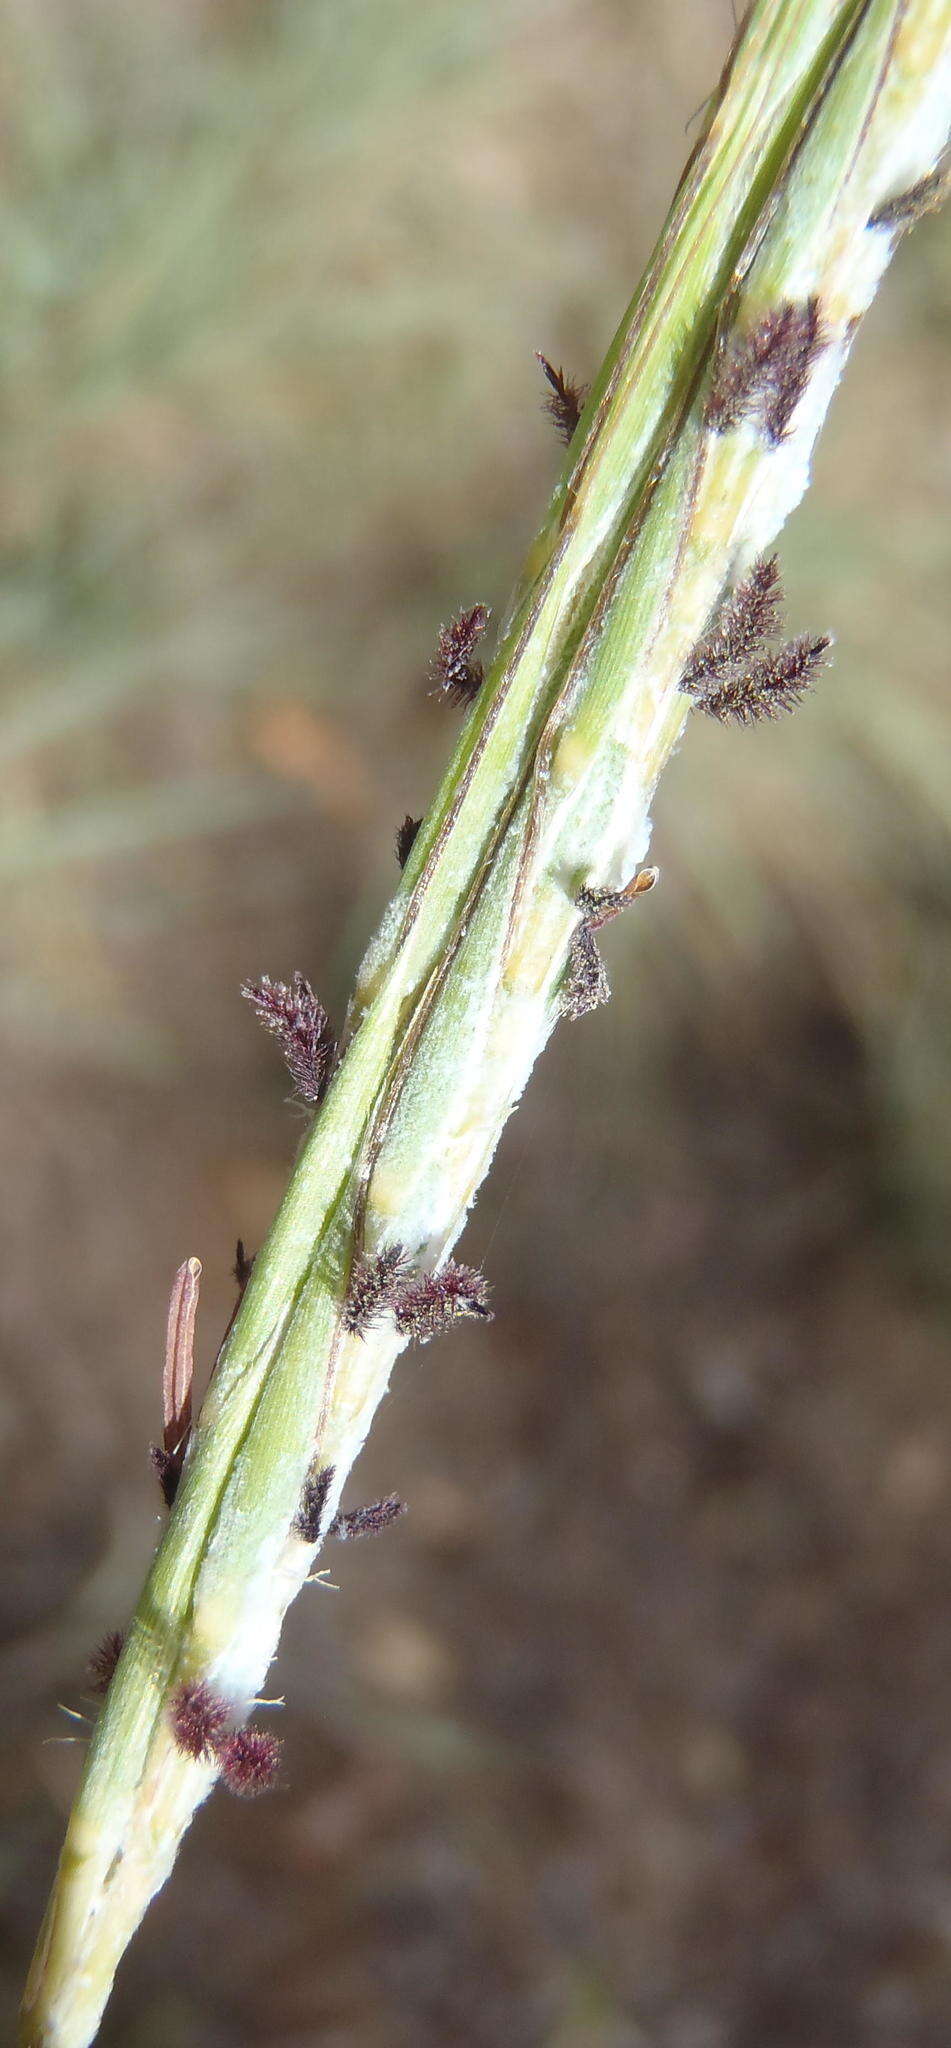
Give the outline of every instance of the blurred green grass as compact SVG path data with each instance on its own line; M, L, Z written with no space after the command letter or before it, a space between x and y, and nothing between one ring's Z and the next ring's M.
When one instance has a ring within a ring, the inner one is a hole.
M321 706L364 761L352 774L372 812L393 758L412 757L424 722L414 692L439 618L474 590L502 601L558 458L546 444L531 350L541 344L589 370L628 294L684 146L676 119L722 50L724 8L435 4L144 5L4 0L4 172L0 220L7 256L0 385L5 461L0 493L0 762L6 778L0 869L19 910L1 1001L8 1030L56 999L45 921L51 894L77 893L72 947L101 969L103 871L130 857L301 811L300 729L261 735L262 704ZM777 920L814 951L871 1048L905 1170L947 1216L946 1139L920 1097L946 1102L943 862L951 808L946 759L947 449L949 246L945 223L930 221L911 243L860 353L820 459L818 492L784 549L797 622L838 632L837 672L795 729L738 746L697 732L661 801L668 860L686 871L675 936L668 902L662 943L686 946L695 972L766 945ZM131 1001L101 1023L118 1058L155 1039ZM439 741L426 730L413 801L430 785ZM894 478L897 407L907 491Z
M951 1481L945 1384L951 1168L948 671L951 600L951 231L939 215L908 239L861 337L820 449L813 491L782 542L792 629L835 632L835 667L796 719L745 735L694 722L654 805L662 888L606 946L617 998L606 1015L556 1039L471 1227L500 1294L494 1336L402 1376L367 1458L382 1490L406 1485L414 1514L383 1559L347 1558L344 1600L293 1619L285 1658L295 1799L262 1823L213 1808L132 1961L107 2038L128 2043L530 2044L556 2048L919 2048L945 2038L951 2003L937 1985L943 1767L931 1734L951 1702L934 1650ZM73 1753L42 1747L56 1690L74 1700L86 1645L123 1618L155 1530L143 1448L156 1423L164 1286L187 1251L206 1258L205 1353L227 1318L230 1244L266 1228L299 1127L283 1111L284 1081L235 995L244 974L305 967L336 1014L392 879L395 824L425 805L453 735L424 686L437 624L464 602L502 606L559 470L532 351L591 373L647 256L732 29L728 0L473 0L0 0L4 297L0 326L0 821L3 1224L4 1689L12 1736L0 1774L12 2002L67 1802ZM253 1927L289 1951L288 1987L268 2010ZM934 1775L888 1804L912 1728ZM872 1907L823 1946L849 1886ZM224 1968L235 1922L248 1948L238 1998ZM878 1787L850 1806L854 1751ZM910 1855L923 1900L916 1921L902 1876Z

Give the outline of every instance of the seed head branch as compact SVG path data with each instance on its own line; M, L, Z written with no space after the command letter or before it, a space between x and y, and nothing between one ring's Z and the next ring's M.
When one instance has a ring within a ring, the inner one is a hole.
M408 868L360 968L339 1060L325 1014L303 976L245 990L284 1053L298 1091L316 1110L278 1217L257 1255L192 1432L168 1526L106 1690L24 2001L21 2048L88 2048L123 1951L170 1866L193 1811L218 1780L245 1797L276 1781L278 1739L246 1724L278 1642L286 1607L311 1572L315 1547L342 1516L338 1501L403 1345L490 1310L484 1277L451 1256L504 1125L559 1017L592 1011L608 992L595 934L643 889L654 789L694 704L740 724L794 705L823 662L825 636L779 641L779 582L773 543L806 486L813 445L858 324L905 226L924 203L951 124L951 20L944 0L755 0L646 275L587 400L588 430L554 495L487 670L476 654L488 613L477 605L442 629L432 675L437 692L472 707ZM546 375L569 427L571 385L548 365ZM388 1518L392 1498L342 1515Z

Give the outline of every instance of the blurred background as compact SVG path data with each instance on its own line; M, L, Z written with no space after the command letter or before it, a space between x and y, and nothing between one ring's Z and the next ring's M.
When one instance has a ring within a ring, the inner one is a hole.
M348 1500L399 1490L411 1512L389 1537L330 1557L338 1590L308 1593L292 1611L272 1689L287 1693L285 1791L253 1808L214 1798L123 1967L101 2040L125 2048L945 2048L951 2029L951 1389L948 1359L951 922L948 648L951 623L951 220L936 216L907 239L865 328L821 446L813 491L782 542L792 630L836 634L836 665L795 721L744 733L695 721L654 806L661 889L605 940L616 1000L553 1041L471 1221L462 1255L488 1266L498 1319L402 1361ZM83 1710L87 1653L129 1614L160 1525L145 1448L158 1431L166 1291L183 1256L204 1260L203 1368L231 1311L234 1238L260 1242L302 1132L279 1059L237 994L244 975L305 969L338 1019L361 951L395 880L394 827L425 807L458 728L424 688L437 626L463 604L502 605L560 468L532 350L590 376L635 285L733 32L725 0L0 0L3 59L0 548L0 1148L3 1152L0 1985L9 2028L82 1758L56 1702Z

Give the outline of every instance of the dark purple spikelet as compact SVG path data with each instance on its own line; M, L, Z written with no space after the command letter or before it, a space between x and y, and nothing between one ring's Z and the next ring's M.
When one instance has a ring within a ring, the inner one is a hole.
M680 687L702 709L719 720L747 725L795 708L821 665L830 645L828 636L801 636L774 648L766 645L781 623L782 588L776 555L761 558L722 603L712 625L697 646L681 678Z
M179 1684L169 1702L169 1717L175 1741L184 1753L196 1760L207 1760L218 1752L221 1746L229 1716L227 1704L203 1680Z
M576 900L582 917L572 937L560 999L560 1014L572 1020L580 1019L608 1001L611 993L606 972L594 934L656 885L659 870L655 867L648 867L637 872L629 883L620 890L583 888Z
M242 994L255 1007L263 1024L277 1039L297 1092L305 1102L316 1104L321 1101L328 1083L336 1050L336 1043L327 1014L304 976L296 971L289 986L263 975L258 983L243 983Z
M755 652L780 627L783 595L778 555L759 557L749 573L729 594L720 607L711 629L698 644L680 682L680 688L693 696L708 685L710 680Z
M560 1014L573 1021L582 1018L609 1001L611 992L605 967L589 922L582 920L573 934L569 950L566 972L560 995Z
M793 415L806 389L815 359L824 345L818 298L814 295L802 306L785 305L776 316L768 345L769 377L765 379L763 417L768 439L776 446L784 439Z
M308 1477L303 1489L299 1508L293 1524L293 1530L305 1543L314 1544L320 1540L322 1520L335 1471L334 1466L328 1466Z
M87 1665L87 1678L91 1692L102 1695L107 1692L124 1646L124 1634L120 1631L110 1631L89 1657Z
M800 637L758 656L746 667L727 673L702 693L698 700L705 711L722 722L730 721L746 725L790 711L797 706L823 663L831 643L828 636Z
M431 665L432 694L445 696L454 704L471 705L484 679L483 663L473 659L474 650L485 632L491 614L485 604L478 604L469 610L458 614L449 624L440 629L436 652Z
M571 380L561 368L556 368L540 351L536 351L536 356L551 390L544 400L544 409L553 422L559 437L566 446L570 445L578 425L587 395L587 387Z
M408 1270L406 1256L402 1245L395 1244L376 1254L364 1256L355 1261L351 1273L343 1315L344 1326L348 1333L362 1335L387 1312L394 1309Z
M183 1461L183 1452L168 1452L163 1446L154 1443L149 1446L149 1458L157 1478L165 1506L170 1510L174 1505L181 1476Z
M247 1798L261 1795L274 1787L279 1769L283 1746L280 1739L266 1731L253 1728L240 1728L229 1735L220 1746L219 1753L222 1771L227 1787L236 1796Z
M236 1244L235 1260L232 1271L234 1279L241 1295L243 1295L251 1276L254 1264L254 1255L247 1253L243 1240L239 1238Z
M427 1341L460 1319L471 1318L491 1319L487 1283L482 1272L449 1260L437 1272L417 1275L400 1285L394 1307L395 1319L400 1332L419 1342Z
M330 1525L329 1535L343 1542L381 1534L406 1512L406 1504L394 1493L378 1501L337 1514Z
M869 218L868 227L906 228L912 226L925 214L940 206L949 192L949 170L945 167L937 170L883 204Z
M422 822L422 818L414 818L408 813L397 831L396 838L396 855L401 870L405 867Z
M719 435L732 429L747 417L758 417L770 443L776 447L784 438L793 414L804 393L816 357L824 344L817 296L798 305L788 301L764 316L748 335L727 341L717 364L705 411L708 425Z

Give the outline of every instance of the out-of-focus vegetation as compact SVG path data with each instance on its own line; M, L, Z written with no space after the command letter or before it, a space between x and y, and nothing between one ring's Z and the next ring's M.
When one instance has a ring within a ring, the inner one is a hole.
M499 1319L403 1364L365 1460L367 1492L399 1487L412 1511L391 1540L340 1556L341 1591L294 1613L274 1683L289 1696L287 1794L251 1813L213 1802L125 1967L103 2039L130 2048L446 2048L943 2048L951 2022L947 1842L951 1819L951 1433L944 1250L951 1213L949 626L951 622L951 237L939 216L909 238L861 339L821 448L815 487L782 546L793 629L836 632L836 667L796 719L748 734L693 725L654 808L662 888L607 945L617 992L609 1012L560 1034L505 1145L465 1244L492 1272ZM157 1523L144 1447L157 1428L164 1288L186 1252L206 1261L205 1359L227 1318L232 1240L266 1228L298 1133L280 1069L235 994L243 974L305 967L335 1012L392 880L395 824L427 802L452 731L424 688L436 627L462 603L503 603L559 467L532 350L593 370L649 249L732 30L728 0L205 0L0 0L4 291L0 315L0 812L3 1233L2 1537L4 1998L13 2009L76 1771L76 1750L53 1745L56 1698L80 1705L85 1652L130 1606Z

